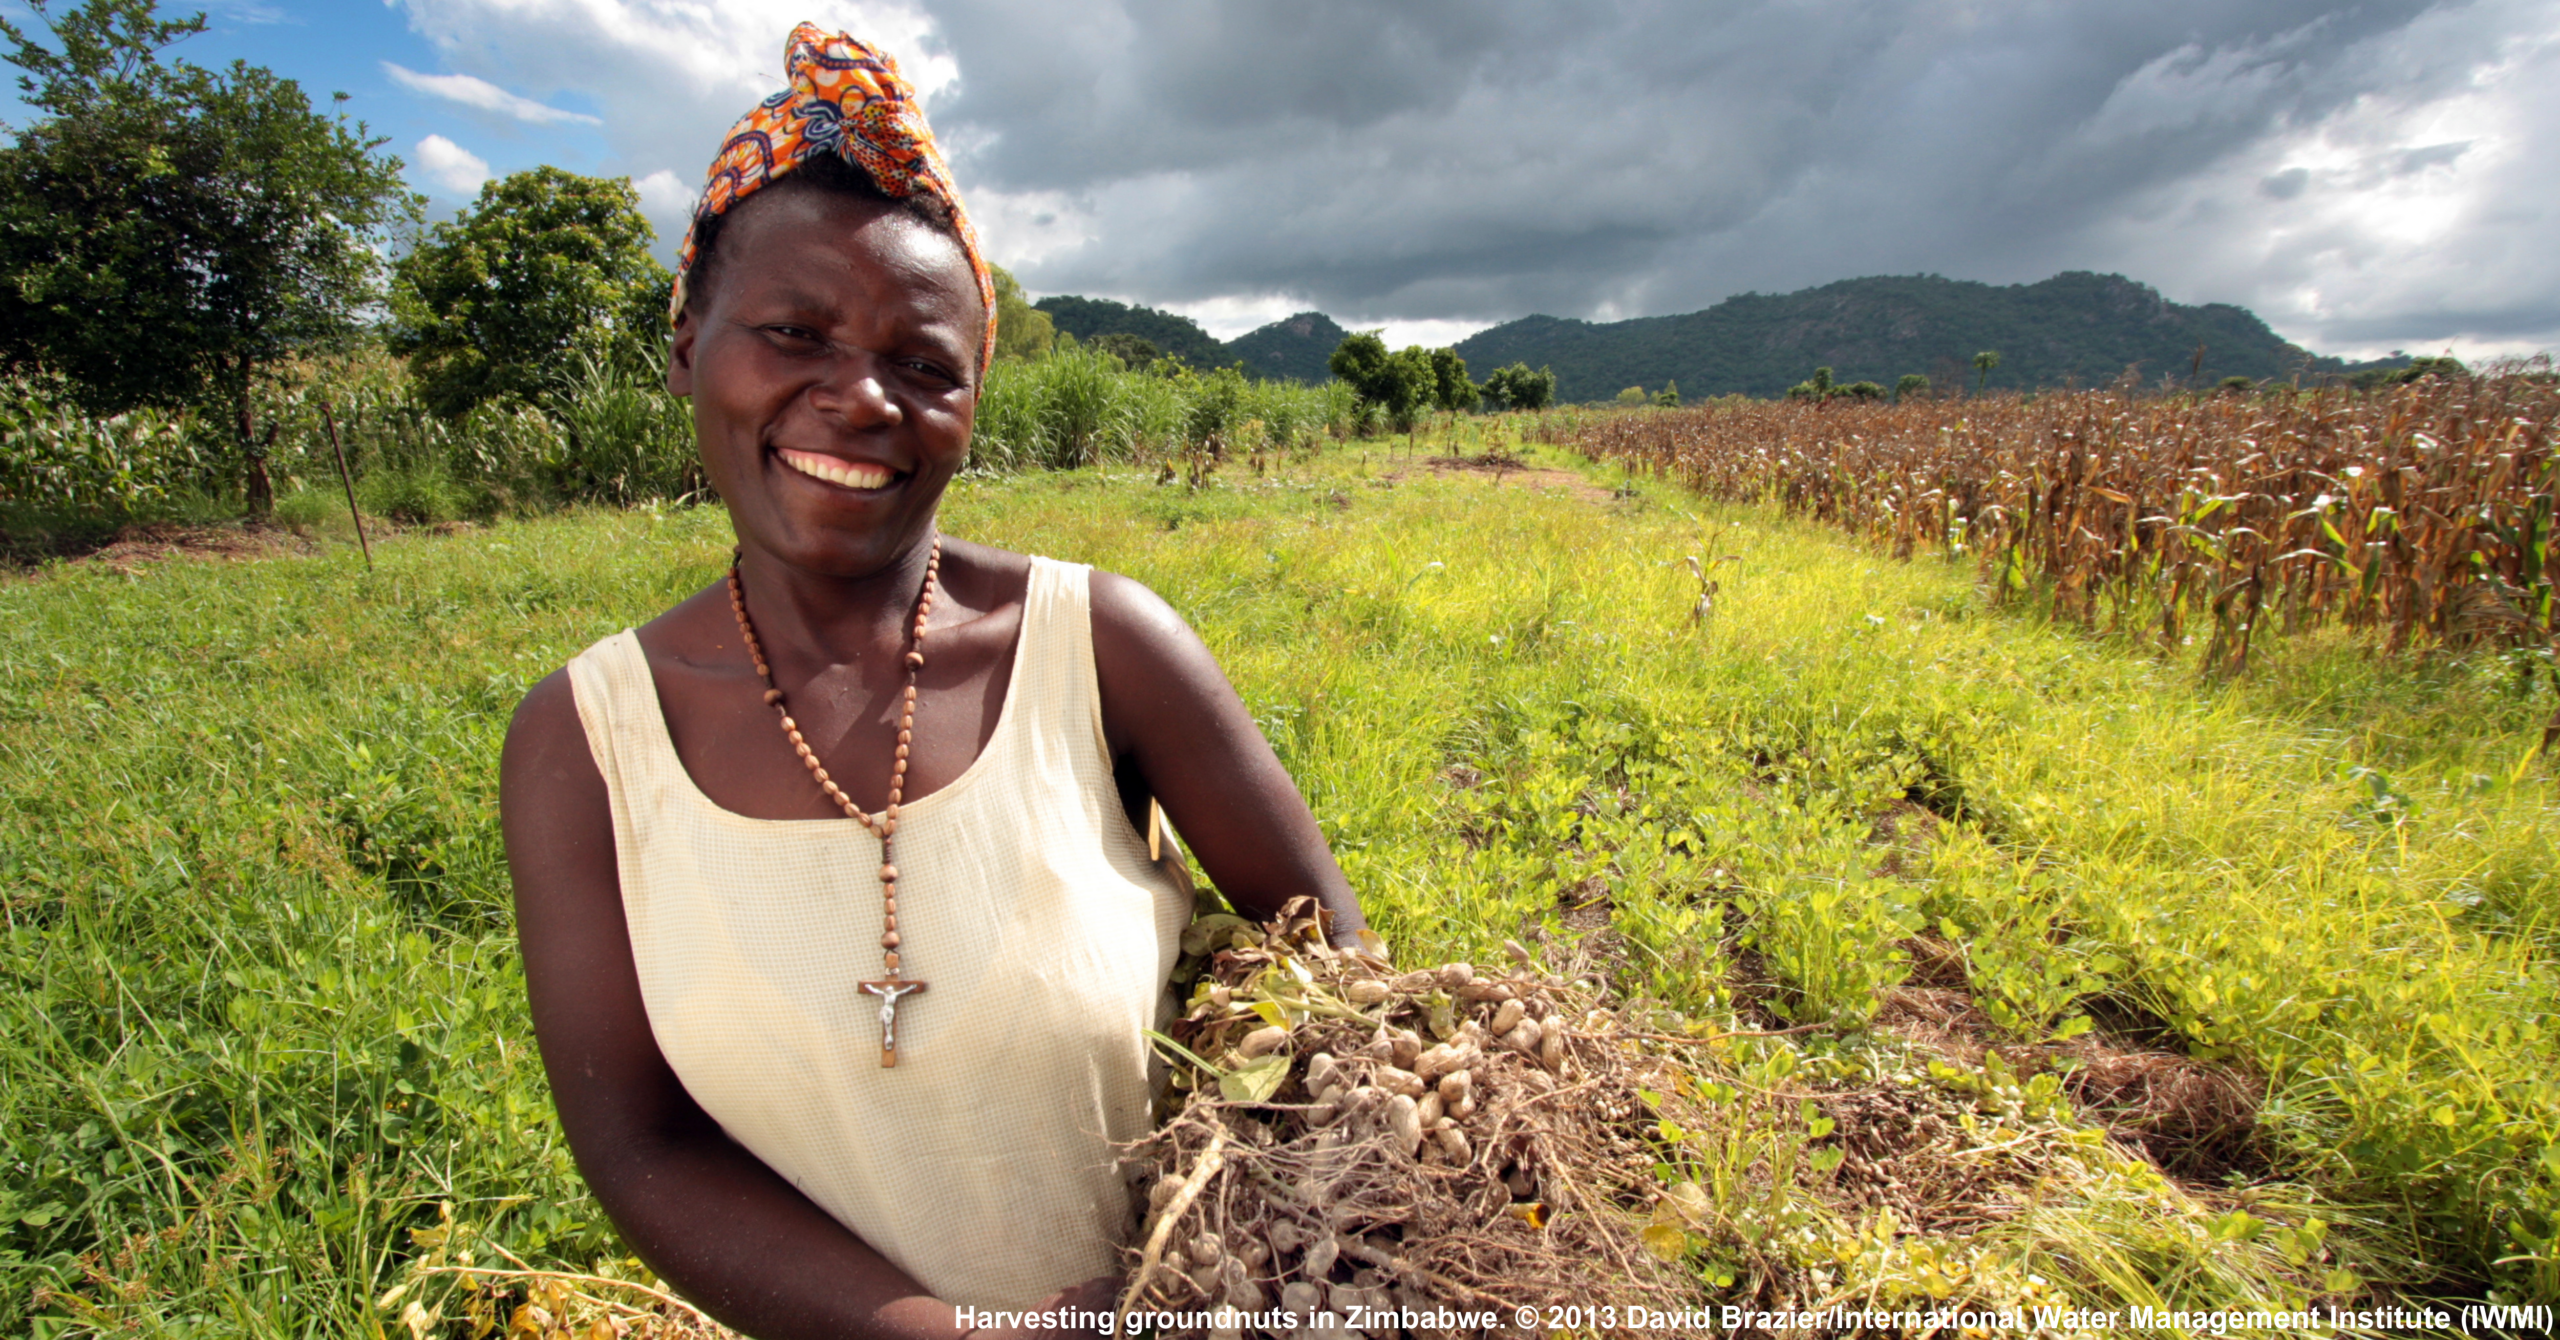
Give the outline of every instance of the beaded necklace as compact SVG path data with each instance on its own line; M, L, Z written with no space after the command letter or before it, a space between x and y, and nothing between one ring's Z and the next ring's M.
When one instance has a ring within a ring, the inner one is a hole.
M935 535L914 611L910 644L904 658L906 679L886 809L878 819L866 814L836 785L789 713L783 693L775 686L770 667L747 613L740 573L740 554L735 550L727 579L730 603L748 651L765 686L764 701L776 710L781 727L813 779L846 816L880 837L883 899L883 979L857 983L858 990L881 999L882 1068L893 1068L897 1062L895 1030L898 1005L904 997L926 991L926 981L902 977L896 894L898 872L893 860L893 847L909 760L919 672L924 664L923 645L939 567L942 539Z

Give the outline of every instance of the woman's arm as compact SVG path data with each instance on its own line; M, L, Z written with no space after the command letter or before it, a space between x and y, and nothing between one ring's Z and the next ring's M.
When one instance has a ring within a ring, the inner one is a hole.
M622 907L607 789L586 743L565 671L537 684L513 718L502 761L502 812L534 1027L562 1126L584 1179L640 1257L687 1298L733 1328L765 1340L795 1337L956 1337L955 1308L934 1298L720 1130L692 1099L662 1057L648 1023ZM1107 1289L1068 1290L1077 1306L1108 1306Z
M1353 947L1365 922L1357 901L1303 799L1206 646L1166 602L1135 580L1097 570L1090 578L1094 648L1107 740L1115 762L1131 758L1203 870L1240 913L1259 918L1276 915L1291 897L1312 896L1332 915L1331 940Z

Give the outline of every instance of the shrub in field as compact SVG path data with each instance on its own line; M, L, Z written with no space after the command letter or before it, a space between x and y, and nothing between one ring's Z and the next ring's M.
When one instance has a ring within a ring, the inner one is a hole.
M588 355L548 402L547 409L563 435L560 454L544 463L562 497L622 505L657 498L676 498L700 491L705 485L695 448L689 403L668 394L653 378L614 359Z
M1130 370L1099 347L1063 343L1051 356L1034 362L1001 360L990 372L979 397L971 456L976 467L1003 472L1076 466L1223 444L1246 422L1259 422L1261 443L1286 452L1307 449L1328 432L1348 425L1353 401L1350 389L1334 382L1320 387L1249 379L1232 367L1202 375L1177 367L1168 375Z

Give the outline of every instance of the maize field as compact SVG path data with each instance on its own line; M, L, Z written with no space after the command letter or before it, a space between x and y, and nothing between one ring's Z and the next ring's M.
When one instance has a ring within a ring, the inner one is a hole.
M2178 648L2204 640L2203 666L2216 674L2245 669L2253 637L2335 623L2367 631L2391 648L2552 647L2560 560L2552 542L2555 481L2553 424L2560 388L2547 373L2422 381L2378 396L2339 388L2259 396L2136 397L2121 390L1879 404L1846 401L1721 404L1694 410L1566 414L1543 418L1534 436L1731 502L1767 502L1847 529L1907 559L1924 549L1975 559L1997 599L2047 601L2056 617Z

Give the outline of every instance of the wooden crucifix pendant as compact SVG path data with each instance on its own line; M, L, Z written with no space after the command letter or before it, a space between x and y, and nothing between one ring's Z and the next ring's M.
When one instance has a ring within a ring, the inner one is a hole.
M881 1028L881 1068L894 1068L897 1062L895 1032L898 1004L903 997L924 992L927 988L926 981L892 978L861 982L857 985L862 992L881 998L880 1018Z

